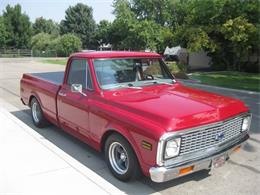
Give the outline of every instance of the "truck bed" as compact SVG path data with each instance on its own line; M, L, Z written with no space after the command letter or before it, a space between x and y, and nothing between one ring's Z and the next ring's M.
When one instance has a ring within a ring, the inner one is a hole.
M34 76L32 77L37 77L39 79L43 80L59 85L61 85L63 81L64 75L64 71L59 71L61 72L52 72L36 73L30 73L30 75Z
M31 96L37 97L41 104L41 107L44 113L46 118L53 123L56 124L57 120L56 116L57 112L56 107L56 100L58 92L63 82L64 75L64 71L60 71L62 72L55 72L33 73L29 73L23 74L23 78L22 78L20 86L21 86L21 98L24 104L29 105Z

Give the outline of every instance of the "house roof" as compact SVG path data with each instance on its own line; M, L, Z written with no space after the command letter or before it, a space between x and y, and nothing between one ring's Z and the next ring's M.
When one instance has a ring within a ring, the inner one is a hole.
M164 55L179 55L180 51L181 52L187 51L183 48L180 47L182 46L178 46L170 48L167 46L164 52Z

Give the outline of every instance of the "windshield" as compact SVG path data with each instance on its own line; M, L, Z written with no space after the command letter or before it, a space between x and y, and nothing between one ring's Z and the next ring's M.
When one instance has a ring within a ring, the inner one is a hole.
M172 84L173 78L166 66L161 59L155 58L132 58L130 59L126 58L121 59L98 59L94 60L94 66L97 78L99 84L102 89L110 89L124 87L139 88L146 85L157 84Z

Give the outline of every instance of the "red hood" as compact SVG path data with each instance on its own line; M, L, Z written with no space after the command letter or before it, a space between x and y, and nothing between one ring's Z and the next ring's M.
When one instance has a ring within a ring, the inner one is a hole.
M185 129L218 121L231 117L240 113L248 111L248 108L239 100L192 88L184 86L178 83L177 83L172 86L165 85L161 85L145 87L141 90L135 89L125 89L114 91L109 91L105 92L104 97L106 98L115 105L131 113L144 117L168 131Z

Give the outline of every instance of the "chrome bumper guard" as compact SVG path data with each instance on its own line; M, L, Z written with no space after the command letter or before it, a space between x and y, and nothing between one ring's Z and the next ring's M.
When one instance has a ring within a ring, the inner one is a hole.
M199 159L187 161L182 164L179 162L177 166L167 166L155 167L151 167L149 171L150 173L151 180L158 183L168 181L188 174L202 170L207 169L211 169L212 165L212 160L216 158L221 156L225 156L225 160L228 160L230 155L231 155L236 147L241 146L243 145L245 141L249 138L249 134L244 134L244 135L238 138L234 141L232 139L232 144L229 145L223 149L223 148L219 151L215 151L214 153L207 155ZM180 175L179 173L180 169L187 167L191 167L189 166L193 166L193 170L189 173Z

